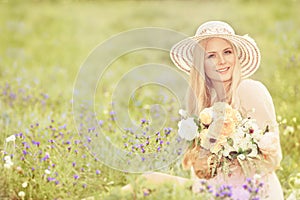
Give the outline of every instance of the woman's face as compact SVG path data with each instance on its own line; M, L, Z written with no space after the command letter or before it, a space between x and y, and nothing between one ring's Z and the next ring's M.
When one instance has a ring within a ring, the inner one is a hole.
M219 38L212 38L207 41L205 49L205 60L204 64L205 72L207 76L211 81L226 82L231 80L233 71L235 64L235 60L236 60L232 45L227 40Z

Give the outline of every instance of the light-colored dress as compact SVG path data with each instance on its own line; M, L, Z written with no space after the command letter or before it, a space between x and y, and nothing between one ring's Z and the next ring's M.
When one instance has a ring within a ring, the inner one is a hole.
M263 188L268 197L263 198L265 199L272 200L283 200L283 194L281 186L279 181L274 171L280 166L280 162L282 158L282 154L280 145L278 125L276 119L275 111L272 99L270 94L264 85L260 82L249 79L246 79L241 81L237 91L237 94L239 98L239 110L247 116L256 119L258 126L263 130L268 124L270 131L277 136L277 142L273 143L268 142L270 143L270 148L274 150L269 154L265 156L268 161L268 164L260 162L263 171L261 175L261 180L264 184ZM215 177L208 180L209 185L218 186L226 184L232 186L233 198L241 200L249 199L249 193L241 186L246 182L246 178L240 166L234 166L234 170L232 176L224 178L224 174L220 173ZM198 186L199 180L195 175L191 175L195 180L194 188ZM250 174L249 178L253 178ZM253 172L252 176L255 174Z

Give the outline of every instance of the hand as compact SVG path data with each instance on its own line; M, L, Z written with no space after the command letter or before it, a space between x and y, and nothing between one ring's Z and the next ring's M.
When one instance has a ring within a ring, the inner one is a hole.
M217 174L216 171L217 170L216 168L214 174L212 174L213 164L213 162L209 163L208 158L213 155L207 150L200 147L198 147L197 150L198 152L195 157L194 161L192 165L194 169L194 171L198 178L200 178L209 179L213 177Z

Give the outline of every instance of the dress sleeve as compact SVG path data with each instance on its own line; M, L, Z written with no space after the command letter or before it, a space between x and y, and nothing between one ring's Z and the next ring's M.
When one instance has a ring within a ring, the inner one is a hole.
M268 143L270 145L269 149L273 149L277 150L269 154L264 156L268 162L268 166L264 166L273 170L280 166L280 162L282 158L282 153L280 143L278 124L277 125L275 110L271 95L265 86L261 82L252 80L250 79L246 79L241 82L239 86L237 91L240 103L240 108L246 117L250 117L255 119L259 127L264 130L269 125L269 131L272 137L275 137L274 143ZM265 140L271 139L272 138L265 137L261 138ZM265 143L269 142L267 141Z

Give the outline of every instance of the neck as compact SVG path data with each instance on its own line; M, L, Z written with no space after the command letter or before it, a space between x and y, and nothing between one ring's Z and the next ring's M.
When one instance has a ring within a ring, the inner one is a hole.
M212 84L216 92L218 101L228 101L228 96L230 88L230 85L231 81L226 81L228 82L213 82Z

